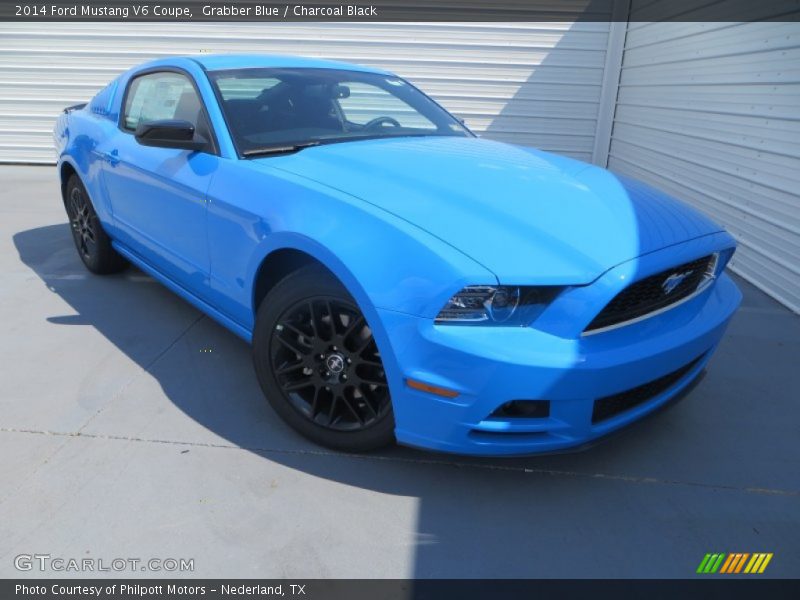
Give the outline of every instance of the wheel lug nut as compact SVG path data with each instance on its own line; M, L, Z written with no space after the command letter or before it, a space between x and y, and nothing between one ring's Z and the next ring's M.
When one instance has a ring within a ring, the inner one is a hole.
M352 364L352 358L351 360L348 356L348 358L346 358L346 362L349 364Z
M334 345L332 348L333 351L338 351L338 347Z
M341 380L347 380L347 375L345 374L343 374L341 378L343 379Z

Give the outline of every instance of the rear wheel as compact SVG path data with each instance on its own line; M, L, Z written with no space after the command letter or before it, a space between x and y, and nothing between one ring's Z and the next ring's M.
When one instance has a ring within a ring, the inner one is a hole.
M364 451L378 448L394 442L394 423L388 386L381 358L370 328L358 306L338 281L323 267L309 266L294 272L278 283L267 295L258 310L253 342L255 370L266 398L279 415L292 427L318 444L346 451Z
M86 267L92 272L98 274L109 274L118 272L124 269L128 263L121 255L114 250L111 244L111 240L104 230L99 220L86 190L78 177L74 174L68 181L64 201L74 241L80 257Z

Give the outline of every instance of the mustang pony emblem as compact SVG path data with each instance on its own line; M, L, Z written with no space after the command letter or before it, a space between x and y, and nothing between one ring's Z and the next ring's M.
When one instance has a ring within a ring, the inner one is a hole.
M344 360L341 356L337 354L333 354L328 357L326 361L326 365L329 371L336 374L341 373L344 369Z
M673 292L675 288L683 282L694 270L690 270L682 273L673 273L662 282L661 286L665 293L665 294L669 294Z

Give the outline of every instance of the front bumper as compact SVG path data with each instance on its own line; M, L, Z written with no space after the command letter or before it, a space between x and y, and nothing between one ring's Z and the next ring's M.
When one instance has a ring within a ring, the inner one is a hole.
M706 366L742 296L729 276L722 273L712 285L689 301L650 319L592 336L556 333L563 319L543 320L545 327L503 328L435 325L432 320L380 309L380 316L392 342L394 368L389 370L398 442L407 445L462 454L485 455L518 455L552 451L583 445L643 417L681 393ZM628 391L658 380L666 382L645 400L601 420L592 419L595 400ZM490 417L499 406L512 400L549 400L549 416L541 418ZM407 377L459 392L452 400L407 386Z

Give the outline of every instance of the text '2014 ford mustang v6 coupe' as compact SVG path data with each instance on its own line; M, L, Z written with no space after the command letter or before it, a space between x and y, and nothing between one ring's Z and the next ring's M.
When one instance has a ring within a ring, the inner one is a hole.
M292 57L204 55L155 61L122 74L84 106L66 108L54 129L62 193L79 256L94 273L113 273L133 263L253 345L255 371L268 402L290 426L320 444L346 450L368 450L393 442L464 454L513 455L556 450L584 444L648 414L688 388L706 366L742 296L724 270L736 247L731 235L700 213L648 186L585 163L532 149L477 138L457 119L407 81L381 69Z

